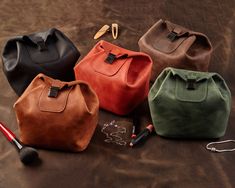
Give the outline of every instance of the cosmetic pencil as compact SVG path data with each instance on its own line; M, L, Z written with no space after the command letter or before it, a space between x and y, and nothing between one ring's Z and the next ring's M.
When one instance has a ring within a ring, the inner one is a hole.
M152 124L149 124L144 130L139 133L136 137L132 139L129 145L131 146L129 147L132 147L139 143L144 141L152 132L154 128Z

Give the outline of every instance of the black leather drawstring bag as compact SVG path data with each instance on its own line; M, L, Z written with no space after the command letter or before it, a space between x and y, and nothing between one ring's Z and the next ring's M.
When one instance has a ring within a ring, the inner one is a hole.
M3 70L11 86L17 94L17 95L21 95L27 87L37 74L42 73L50 77L64 81L71 81L75 79L73 69L80 55L79 51L76 48L72 42L60 31L54 28L52 28L44 32L40 32L27 35L17 36L13 38L8 40L3 50L2 57L3 66Z

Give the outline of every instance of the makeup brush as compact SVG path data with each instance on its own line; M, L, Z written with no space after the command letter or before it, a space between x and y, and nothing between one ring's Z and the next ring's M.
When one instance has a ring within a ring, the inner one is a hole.
M3 133L10 143L11 143L15 146L19 153L20 159L22 162L22 163L26 164L26 165L31 163L37 159L38 159L38 154L35 148L25 146L21 143L20 142L13 133L0 122L0 131Z

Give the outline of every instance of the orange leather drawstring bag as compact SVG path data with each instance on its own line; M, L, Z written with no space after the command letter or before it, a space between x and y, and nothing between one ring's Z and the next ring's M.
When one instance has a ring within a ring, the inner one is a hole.
M150 57L146 54L141 52L136 52L125 49L112 44L102 40L96 44L93 48L74 68L76 79L81 80L87 81L95 91L97 93L100 103L100 107L106 110L110 111L119 115L125 115L129 113L139 104L147 97L149 89L149 84L150 76L152 65L152 61Z

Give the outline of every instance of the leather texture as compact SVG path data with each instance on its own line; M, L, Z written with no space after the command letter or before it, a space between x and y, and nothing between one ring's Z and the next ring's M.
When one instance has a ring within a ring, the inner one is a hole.
M152 64L152 61L150 57L144 53L131 51L117 46L102 40L93 47L93 48L74 68L76 79L81 80L87 81L97 93L100 103L100 107L104 109L120 115L124 115L129 113L139 104L147 97L149 89L149 82ZM115 57L112 63L106 61L110 55L111 52Z
M25 144L41 148L74 151L82 151L87 147L98 123L98 116L99 102L97 96L91 87L86 82L80 81L64 82L50 78L42 74L38 74L35 78L19 99L18 99L14 105L20 133L20 140ZM56 97L48 97L52 87L55 87L59 89Z
M44 32L40 32L27 35L17 36L7 41L2 54L3 70L11 86L19 97L24 91L37 74L42 73L56 79L59 79L65 81L71 81L75 79L73 71L73 68L76 62L80 55L79 51L76 48L70 40L60 31L54 28L52 28Z
M213 51L211 43L208 37L201 33L192 31L188 29L173 23L161 19L151 27L140 39L138 43L140 51L144 52L150 55L153 61L153 67L151 77L151 81L154 82L158 75L167 67L171 67L189 70L202 71L208 71L209 64L212 52Z
M151 115L157 134L167 137L180 138L217 138L222 137L225 133L231 108L231 95L230 91L222 77L216 73L210 73L184 70L182 69L166 68L159 76L150 90L149 95L149 103Z

